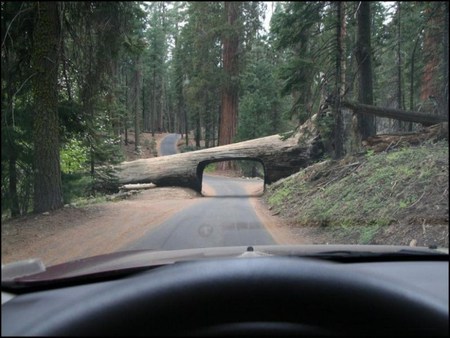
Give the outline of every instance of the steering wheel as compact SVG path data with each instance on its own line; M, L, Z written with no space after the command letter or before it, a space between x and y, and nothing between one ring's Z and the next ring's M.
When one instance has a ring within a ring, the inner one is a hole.
M261 257L194 261L171 264L125 278L104 283L101 288L90 289L76 302L70 300L30 333L41 335L126 335L216 335L381 335L406 334L419 335L448 335L448 311L442 305L421 297L419 292L398 286L393 282L346 269L339 265L324 261L284 257Z

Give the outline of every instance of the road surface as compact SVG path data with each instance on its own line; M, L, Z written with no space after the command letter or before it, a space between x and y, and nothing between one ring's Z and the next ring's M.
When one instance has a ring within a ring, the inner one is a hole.
M160 145L160 155L163 156L170 155L178 153L177 148L177 141L181 138L181 134L169 134L162 139Z
M139 250L143 249L162 250L170 250L227 246L268 245L276 243L259 219L250 202L248 194L239 179L213 177L205 174L204 182L209 185L211 190L221 197L204 197L192 206L177 213L154 229L143 235L140 239L125 247L121 250ZM161 151L168 155L167 150L174 148L179 136L175 134L170 134L162 142Z
M251 196L256 197L261 196L264 191L264 181L260 178L250 178L228 177L205 174L203 176L203 187L207 187L201 191L204 196L229 197L249 197ZM247 190L243 188L247 186ZM211 193L210 190L214 190Z

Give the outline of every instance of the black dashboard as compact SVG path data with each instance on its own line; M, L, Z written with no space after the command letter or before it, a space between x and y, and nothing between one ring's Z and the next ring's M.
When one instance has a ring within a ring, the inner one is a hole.
M8 295L2 291L2 336L43 335L61 336L82 335L250 335L448 335L448 254L445 259L381 261L343 263L316 259L289 257L267 257L207 259L170 264L114 279L14 295L3 304L3 298Z

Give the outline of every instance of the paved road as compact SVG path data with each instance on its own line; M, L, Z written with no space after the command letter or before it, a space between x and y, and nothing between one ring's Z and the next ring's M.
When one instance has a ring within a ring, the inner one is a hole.
M177 149L177 141L181 138L181 134L169 134L162 139L160 146L160 155L162 156L175 154L178 152Z
M142 249L167 250L214 247L219 246L263 245L276 244L274 240L261 223L252 206L246 192L237 179L218 178L205 175L205 180L217 194L224 197L206 197L199 199L199 202L190 207L179 212L131 245L127 246L122 250L138 250ZM177 139L170 137L175 144Z
M264 188L264 181L259 178L250 178L228 177L204 174L203 177L203 184L215 191L211 194L210 194L202 188L202 194L205 196L232 197L260 196L263 192ZM243 186L247 186L249 189L247 190L243 189Z

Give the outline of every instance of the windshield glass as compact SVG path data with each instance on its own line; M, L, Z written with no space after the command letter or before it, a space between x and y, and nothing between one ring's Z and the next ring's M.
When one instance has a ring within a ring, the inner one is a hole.
M2 92L1 144L2 148L2 264L29 259L40 259L46 267L94 256L138 250L168 251L189 249L300 245L361 245L448 248L448 7L445 2L187 2L2 2Z

